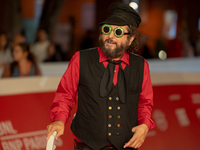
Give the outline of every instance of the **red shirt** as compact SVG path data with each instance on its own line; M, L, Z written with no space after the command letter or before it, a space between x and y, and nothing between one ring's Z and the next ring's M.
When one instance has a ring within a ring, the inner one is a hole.
M70 115L70 112L72 108L76 103L77 93L79 81L79 76L80 56L80 52L76 52L71 59L69 63L68 67L66 71L62 77L57 89L50 112L50 117L52 122L58 120L59 120L65 123L67 122ZM155 127L154 121L152 120L151 115L153 104L153 93L151 81L149 68L148 64L146 60L144 60L144 73L142 87L142 91L140 94L138 108L138 124L145 124L147 125L149 129ZM100 47L98 48L99 58L99 63L101 63L102 62L105 67L106 68L108 64L108 59L103 53ZM125 53L120 60L122 60L121 65L124 70L127 64L128 66L129 64L129 53ZM113 81L114 85L116 85L118 80L118 77L119 65L115 65L115 71ZM78 140L75 136L73 137Z

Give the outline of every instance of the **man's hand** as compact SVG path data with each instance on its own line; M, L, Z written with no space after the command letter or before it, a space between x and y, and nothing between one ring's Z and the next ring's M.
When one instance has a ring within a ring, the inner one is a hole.
M54 122L48 125L47 127L47 131L46 140L48 140L51 135L54 131L57 131L56 140L57 140L59 136L63 135L64 131L64 127L65 127L64 123L61 121L54 121Z
M148 130L148 126L146 124L142 124L138 126L132 128L132 132L135 132L133 136L128 142L129 143L125 143L124 148L128 147L133 148L139 148L143 143L145 139L149 129Z

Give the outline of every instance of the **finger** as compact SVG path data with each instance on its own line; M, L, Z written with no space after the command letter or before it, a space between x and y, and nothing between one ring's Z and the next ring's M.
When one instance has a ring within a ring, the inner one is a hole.
M132 146L135 148L139 148L144 142L144 138L140 137L137 139L136 140L133 144Z
M124 148L128 147L132 144L133 144L136 139L137 139L137 135L135 133L132 138L124 145Z
M51 127L49 124L47 127L46 140L48 140L49 136L49 132Z
M137 128L138 127L133 127L132 130L132 132L135 132Z
M49 138L55 130L54 130L52 125L50 126L49 126L47 131L46 140L50 139Z
M140 148L143 143L141 142L139 142L135 147L136 149Z
M62 135L63 135L63 130L60 130L56 135L56 141L58 138L59 137Z
M136 148L136 146L141 142L139 141L141 140L137 139L129 146L132 148Z

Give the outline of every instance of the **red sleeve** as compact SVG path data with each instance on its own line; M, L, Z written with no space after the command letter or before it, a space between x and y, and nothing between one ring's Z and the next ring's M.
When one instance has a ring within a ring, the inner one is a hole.
M138 108L138 124L146 124L149 128L149 130L155 127L155 125L154 121L153 121L151 116L153 104L153 91L151 81L150 75L149 66L146 60L145 59L144 66L144 73L142 87L142 92L140 94Z
M57 89L54 100L53 101L53 105L51 106L50 113L50 117L52 122L56 120L59 120L65 123L67 122L70 115L70 112L73 107L76 103L76 98L78 86L79 78L79 69L80 63L79 65L80 59L80 53L78 52L76 52L70 61L68 67L66 71L62 77Z

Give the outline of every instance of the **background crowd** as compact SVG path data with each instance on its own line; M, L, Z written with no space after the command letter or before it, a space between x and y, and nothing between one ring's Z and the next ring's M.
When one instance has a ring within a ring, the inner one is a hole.
M4 68L1 77L23 76L42 75L38 65L39 63L69 61L72 56L76 51L99 46L98 42L99 28L99 22L103 20L107 13L103 8L110 3L117 1L122 1L126 3L133 1L131 0L113 0L108 3L103 3L103 1L85 0L78 2L71 3L70 1L63 0L58 2L53 0L46 1L44 0L31 0L37 9L33 10L32 15L29 15L28 6L31 6L30 1L20 0L15 1L9 0L6 2L0 2L1 8L6 7L4 9L0 9L1 16L0 20L3 21L0 25L0 68ZM157 58L162 59L188 57L196 57L200 56L200 32L197 25L200 25L200 23L195 25L196 28L191 28L193 24L189 22L190 18L187 18L192 12L187 0L184 0L179 7L175 4L179 1L172 1L174 2L152 0L149 2L145 0L132 0L140 3L139 12L142 18L142 23L137 38L140 46L137 53L147 59ZM166 13L168 9L176 14L168 17L173 19L167 21L167 25L160 20L161 17L164 21L163 16L156 12ZM172 32L170 27L174 28L174 24L176 25L175 36L172 38L167 38L164 33L166 32ZM17 20L19 10L24 20L30 23L19 22L20 19ZM11 3L13 3L13 12L5 11ZM9 17L13 19L13 23L8 21ZM31 21L25 17L32 17L32 23ZM145 22L145 17L149 17L148 21ZM193 18L198 18L198 15L193 15ZM34 30L30 27L34 23ZM56 27L60 25L60 32ZM162 9L158 9L157 6L162 6ZM74 10L72 6L76 6L76 11ZM197 6L191 3L190 6ZM157 20L154 23L151 19ZM35 34L29 34L34 31L35 31ZM14 10L17 12L13 16ZM176 15L182 17L176 18ZM158 25L159 29L155 30ZM8 24L11 28L7 28ZM148 30L153 27L155 29ZM59 33L56 36L55 32ZM148 9L144 8L148 6ZM148 12L146 16L144 14Z

